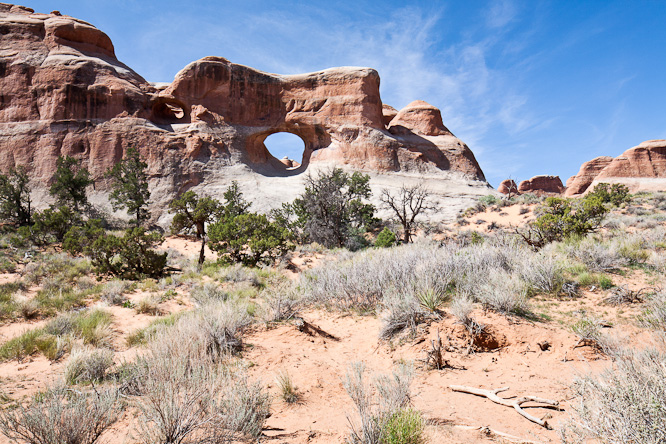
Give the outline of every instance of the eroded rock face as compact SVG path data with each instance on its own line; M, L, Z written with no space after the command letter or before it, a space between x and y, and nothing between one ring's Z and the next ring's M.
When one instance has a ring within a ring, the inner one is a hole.
M592 189L599 183L621 183L627 185L631 193L642 191L661 191L666 190L666 140L648 140L626 151L621 155L615 158L609 157L603 157L597 158L583 164L580 171L575 177L571 190L567 190L567 195L571 196L580 195Z
M529 192L534 193L549 193L560 194L566 191L559 176L540 175L524 181L520 182L518 188L518 192L525 193Z
M403 181L425 180L435 194L446 195L457 192L462 200L489 193L484 176L470 149L444 126L439 109L417 100L398 112L382 103L379 92L379 74L371 68L335 68L308 74L286 76L264 73L219 57L207 57L187 65L168 86L156 87L116 59L110 37L90 24L58 13L38 14L27 8L0 3L0 167L4 170L16 165L27 165L40 203L55 170L56 158L61 155L80 157L96 181L92 199L105 206L107 186L102 174L122 157L128 147L137 147L148 162L154 213L158 213L178 194L191 188L208 195L219 195L233 179L253 185L248 197L258 199L257 211L295 197L303 187L302 173L334 165L371 174L373 186L400 186ZM305 150L299 162L284 162L272 156L263 144L268 135L283 131L298 135L305 143Z
M506 195L511 194L518 194L518 187L514 180L510 179L505 179L499 185L497 190L498 192Z
M609 156L601 156L584 163L581 167L578 173L567 180L566 195L568 196L572 196L584 193L601 171L613 161L613 158Z

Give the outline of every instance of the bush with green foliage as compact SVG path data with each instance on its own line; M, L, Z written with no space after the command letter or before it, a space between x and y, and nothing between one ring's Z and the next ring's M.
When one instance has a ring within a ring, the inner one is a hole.
M617 183L612 184L604 183L600 183L595 186L592 192L588 193L587 197L598 197L602 202L611 204L615 206L618 206L623 203L630 201L629 190L626 185Z
M221 219L229 219L243 214L247 214L250 207L251 203L245 200L242 193L239 188L239 185L237 181L232 181L231 185L227 189L223 195L224 199L224 204L221 210Z
M376 239L374 244L376 247L385 248L391 247L397 245L398 242L395 233L386 226L379 234Z
M12 223L17 226L24 226L32 224L32 217L29 181L25 168L19 167L10 169L7 175L0 174L0 219Z
M374 213L375 209L373 205L364 202L371 197L371 190L369 184L369 176L355 171L351 176L338 167L326 172L322 172L316 177L309 175L306 179L306 187L304 193L293 202L303 226L304 234L309 241L319 243L330 248L364 244L362 237L363 232L377 223Z
M223 261L234 263L240 263L250 266L254 266L261 262L271 262L294 248L293 244L289 240L290 236L287 229L270 221L266 215L251 213L247 213L228 218L223 218L209 227L209 247L213 250L219 252Z
M554 197L549 197L539 209L537 219L529 224L527 231L517 231L525 242L534 248L539 249L551 242L559 241L576 236L583 236L597 230L609 210L599 196L587 196L582 199L576 200Z
M106 173L106 177L112 179L112 190L109 196L112 206L114 210L126 209L129 215L133 216L132 223L137 227L150 217L147 208L150 195L148 187L148 176L146 172L148 165L141 160L139 152L136 148L129 148L126 153L124 158L116 164Z
M28 226L24 226L19 229L19 233L24 239L28 239L36 245L47 245L56 242L62 242L66 234L72 227L81 224L81 216L68 206L63 205L57 208L54 207L46 209L33 215L33 224Z
M159 277L163 274L167 258L167 253L158 253L153 249L164 241L162 235L156 232L148 232L142 227L131 228L125 231L123 238L105 232L98 220L90 220L82 227L73 227L67 234L63 248L72 254L83 254L90 257L93 265L98 273L109 274L130 279L140 279L146 277Z
M50 188L50 193L56 200L57 207L67 206L74 214L78 214L83 210L88 208L89 204L86 192L86 188L93 183L88 170L80 165L80 161L75 158L67 156L57 158L56 168L56 172L53 177L53 182Z

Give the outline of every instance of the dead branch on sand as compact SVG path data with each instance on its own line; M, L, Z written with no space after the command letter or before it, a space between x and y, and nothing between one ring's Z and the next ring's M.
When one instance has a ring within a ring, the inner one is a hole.
M531 396L526 396L515 399L510 399L500 398L497 394L501 392L509 390L509 387L506 387L493 390L489 390L464 386L451 385L450 387L453 391L477 395L485 397L494 402L501 405L514 408L518 413L527 419L548 429L552 429L551 428L547 421L531 415L523 410L522 405L527 402L531 402L543 404L550 406L559 407L559 402L552 400Z

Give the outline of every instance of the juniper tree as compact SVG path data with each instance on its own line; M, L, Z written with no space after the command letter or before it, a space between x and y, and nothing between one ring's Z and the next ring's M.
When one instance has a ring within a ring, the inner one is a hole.
M10 169L7 175L0 174L0 219L8 221L18 226L23 226L30 225L32 221L31 201L29 183L29 179L24 167L20 166L19 167Z
M147 220L149 215L147 208L150 196L150 192L148 188L148 176L146 171L148 164L142 161L139 152L136 148L129 148L126 153L124 158L110 169L106 172L106 177L112 179L113 183L111 192L109 196L114 210L126 209L127 213L134 217L132 223L137 227L141 225L143 221Z
M57 158L56 167L56 172L53 177L53 182L50 188L49 192L56 200L56 205L59 207L65 206L72 210L75 214L80 214L81 211L89 206L86 192L86 188L93 183L88 170L80 165L80 161L75 158L67 156L61 156Z

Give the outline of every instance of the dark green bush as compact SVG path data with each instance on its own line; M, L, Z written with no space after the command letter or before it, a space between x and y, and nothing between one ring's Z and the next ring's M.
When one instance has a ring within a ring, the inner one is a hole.
M82 222L80 215L67 206L62 206L58 208L50 208L34 214L33 219L34 223L29 226L24 226L19 229L19 233L25 238L37 245L47 245L56 242L61 242L72 226L78 225Z
M591 195L579 200L553 197L549 197L537 211L539 215L535 221L529 224L527 231L518 232L527 244L537 249L551 242L559 241L576 236L583 236L597 230L608 212L608 208L604 204L603 200L599 196Z
M592 192L588 193L587 197L592 198L597 197L604 203L609 203L615 206L618 206L623 203L631 200L628 187L626 185L617 183L613 184L604 183L600 183L595 186Z
M395 246L397 242L396 234L387 227L385 227L380 233L375 241L374 246L384 248Z
M101 274L110 274L130 279L141 279L147 277L159 277L163 274L167 258L167 253L159 253L153 250L158 245L162 243L164 239L159 233L148 232L142 227L131 228L125 231L123 237L107 234L98 220L90 220L82 227L73 227L67 234L63 247L72 254L83 254L89 256L96 271Z
M287 229L269 220L265 214L247 213L228 218L224 218L209 227L209 248L222 254L222 261L254 266L261 262L270 262L294 248L294 245L289 242L290 235Z

